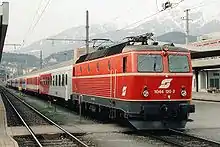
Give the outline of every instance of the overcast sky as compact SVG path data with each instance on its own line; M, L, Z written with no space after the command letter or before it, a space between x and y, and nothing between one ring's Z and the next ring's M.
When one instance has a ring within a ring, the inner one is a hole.
M143 18L152 14L156 12L157 10L156 0L51 0L50 4L39 22L31 33L28 32L29 26L33 23L33 19L40 2L43 1L41 8L38 13L40 13L46 4L48 0L8 0L10 5L10 12L9 25L6 39L6 43L21 43L27 33L28 33L26 42L28 45L32 42L49 36L54 35L66 29L76 26L85 24L85 11L89 9L90 15L90 24L114 23L118 25L119 28ZM209 13L205 13L206 17L209 15L215 16L220 13L219 7L220 5L220 0L206 0L205 2L213 1L216 3L200 8L200 9ZM178 8L184 9L188 7L192 7L194 4L198 4L205 0L184 0ZM158 0L158 8L161 4L161 2L166 0ZM38 17L37 15L34 22L36 22ZM172 0L175 1L181 1L179 0Z

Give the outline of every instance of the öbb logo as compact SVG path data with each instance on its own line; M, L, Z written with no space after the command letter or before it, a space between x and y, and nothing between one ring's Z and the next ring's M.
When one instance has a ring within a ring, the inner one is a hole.
M170 85L172 80L174 79L165 79L161 81L161 86L160 84L159 88L164 89L169 88Z

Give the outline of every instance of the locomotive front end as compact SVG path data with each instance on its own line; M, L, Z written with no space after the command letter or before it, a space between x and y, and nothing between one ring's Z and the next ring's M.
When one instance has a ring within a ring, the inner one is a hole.
M192 99L192 75L193 77L190 55L187 50L182 50L173 46L168 49L148 51L141 51L134 53L134 62L137 63L134 68L137 72L133 79L133 90L130 98L135 100L132 105L131 108L134 113L130 115L130 121L133 126L138 129L156 129L179 128L184 128L186 124L189 119L189 114L195 112L195 106L191 103Z

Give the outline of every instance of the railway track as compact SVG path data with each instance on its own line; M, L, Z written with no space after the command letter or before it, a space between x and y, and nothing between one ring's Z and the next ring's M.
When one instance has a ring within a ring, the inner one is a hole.
M220 142L218 142L208 139L196 136L189 134L184 133L178 130L170 129L165 131L161 131L151 132L146 135L153 138L160 140L169 144L180 147L220 147Z
M86 144L78 138L63 128L47 117L31 106L4 88L2 87L1 86L0 90L2 97L2 98L7 100L7 101L13 109L16 114L19 118L20 120L30 133L31 137L31 140L30 138L27 140L23 139L25 143L21 145L24 146L36 146L36 145L40 147L47 146L60 146L58 147L65 146L69 146L86 147L95 146L93 145L88 145ZM26 121L23 117L24 115L23 113L25 112L20 112L17 108L19 105L21 108L21 105L30 109L32 109L28 111L32 111L49 123L55 126L64 132L63 134L59 135L55 139L51 139L47 140L42 137L42 135L35 135L34 131L31 129L31 125L33 125L32 123L30 126L30 120ZM19 140L23 140L21 139L19 139Z

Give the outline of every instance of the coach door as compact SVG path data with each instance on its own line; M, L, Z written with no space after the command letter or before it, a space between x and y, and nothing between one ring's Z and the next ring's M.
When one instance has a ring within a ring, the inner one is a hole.
M67 101L69 99L68 92L69 90L67 89L71 88L67 85L69 84L68 78L68 74L66 73L65 72L64 79L64 83L65 87L64 85L65 89L65 100Z

